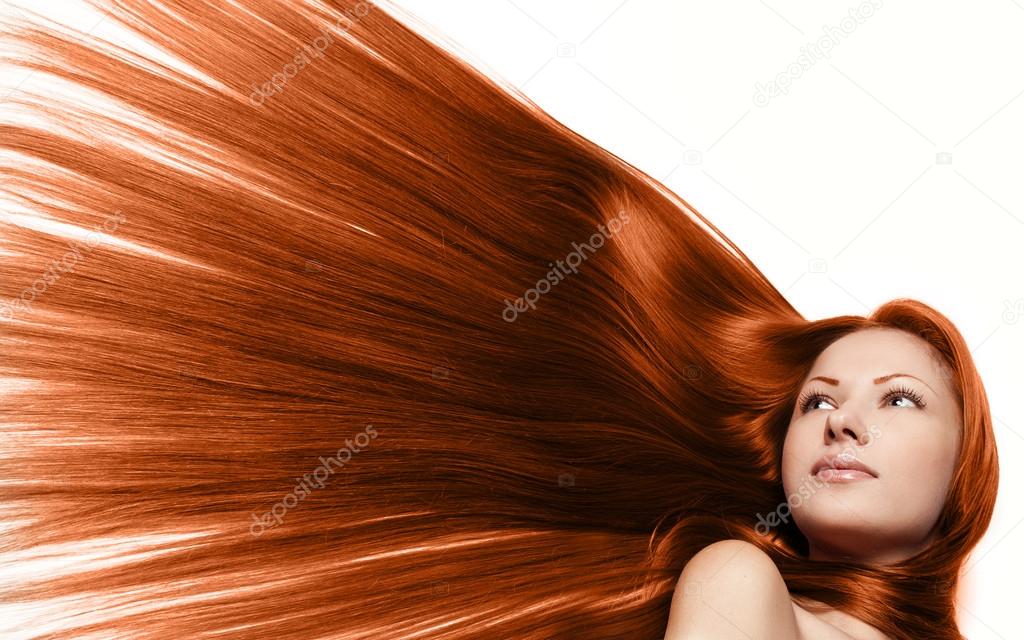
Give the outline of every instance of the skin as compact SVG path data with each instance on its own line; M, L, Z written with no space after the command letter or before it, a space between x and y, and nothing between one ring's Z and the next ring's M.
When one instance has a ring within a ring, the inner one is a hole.
M670 608L665 640L891 640L888 636L855 617L837 610L809 611L793 600L781 575L771 558L753 544L739 540L722 540L705 547L687 563L676 586Z
M809 542L811 560L851 560L875 564L888 564L906 559L926 548L932 538L958 457L962 426L961 414L950 380L942 374L942 359L926 341L907 332L891 329L871 329L850 334L833 343L817 358L800 391L821 390L826 396L811 402L806 412L796 406L784 442L782 465L783 484L796 524ZM848 483L826 483L810 475L811 468L823 455L831 459L845 451L872 468L879 477ZM921 395L923 406L917 406L908 396L886 395L893 386L901 386ZM895 373L909 374L916 377L897 377L875 384L875 379ZM811 378L821 375L839 381L837 386Z
M805 411L796 401L783 448L782 471L783 484L795 522L809 542L811 560L853 560L864 563L887 564L911 557L928 546L944 503L961 444L962 419L955 393L940 355L923 339L898 329L874 328L843 336L820 354L802 383L798 397L809 391L821 391L822 397L811 399ZM685 565L673 595L665 640L887 640L887 636L861 620L838 610L810 611L792 598L772 559L754 545L741 540L724 540L705 547ZM877 477L845 483L829 482L810 476L813 465L823 456L833 459L838 455L854 456L877 473ZM904 387L922 397L920 406L906 395L890 394L891 387ZM895 373L909 374L916 377L894 377L875 384L875 379ZM835 380L838 384L813 379L819 375Z

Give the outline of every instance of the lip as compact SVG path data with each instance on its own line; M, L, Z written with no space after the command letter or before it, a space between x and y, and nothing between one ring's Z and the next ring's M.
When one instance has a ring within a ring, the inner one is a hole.
M874 479L875 477L865 472L857 470L850 470L832 469L824 467L814 475L815 477L824 482L830 483L851 482L861 480L865 480Z
M826 455L817 461L811 469L811 474L821 480L827 482L847 482L872 479L878 478L877 472L856 458L838 455L830 457Z

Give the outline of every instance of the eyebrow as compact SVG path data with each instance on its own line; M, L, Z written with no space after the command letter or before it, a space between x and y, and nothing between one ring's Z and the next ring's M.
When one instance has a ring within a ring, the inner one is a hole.
M917 380L926 386L934 392L936 391L923 380L910 374L904 373L893 373L873 379L874 385L880 384L890 379L897 377L909 377ZM816 376L807 381L820 380L834 386L838 386L840 382L836 379L824 376Z

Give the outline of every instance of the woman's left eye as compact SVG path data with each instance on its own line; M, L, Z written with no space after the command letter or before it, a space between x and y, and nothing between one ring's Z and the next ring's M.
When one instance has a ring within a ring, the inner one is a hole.
M912 402L913 402L911 399L906 396L902 395L897 395L890 398L890 402L892 400L906 400ZM908 406L906 405L900 405L903 406Z
M907 405L905 404L897 406L915 406L922 409L925 405L922 396L918 393L906 387L898 387L890 390L885 397L887 403L890 403L894 400L909 400L914 405Z

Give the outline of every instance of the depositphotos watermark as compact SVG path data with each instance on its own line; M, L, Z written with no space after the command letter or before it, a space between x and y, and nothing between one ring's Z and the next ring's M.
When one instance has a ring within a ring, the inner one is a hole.
M756 92L752 100L756 106L763 107L769 104L771 98L787 93L793 81L799 78L822 58L831 58L831 51L842 42L841 38L849 36L867 19L874 15L875 10L882 7L882 0L864 0L856 8L850 7L848 16L841 19L837 25L821 27L825 34L813 42L800 47L801 54L772 80L765 85L755 83Z
M554 263L557 267L551 263L547 265L553 268L547 272L545 279L538 280L535 287L527 290L524 295L516 299L514 303L505 298L506 307L502 312L503 319L507 322L514 322L520 312L536 308L536 302L541 295L550 291L551 287L560 283L568 273L561 259ZM589 249L592 253L604 245L605 240L621 230L622 226L630 221L629 215L622 209L616 217L609 220L605 229L605 225L598 225L599 233L593 233L588 242L582 244L572 243L574 250L566 256L565 261L572 273L578 273L577 267L588 257L583 249Z
M126 218L120 210L103 222L102 229L96 227L86 235L84 240L78 240L68 243L69 251L59 258L52 261L48 269L29 286L22 290L18 298L7 301L0 302L0 319L9 320L13 318L16 311L32 312L31 304L51 286L56 283L64 273L73 273L78 262L88 256L102 240L102 236L112 234Z
M814 476L808 475L800 485L798 490L788 495L786 501L780 503L777 508L766 516L758 513L755 531L762 536L767 535L772 528L783 523L788 523L792 513L792 508L799 508L805 500L809 500L819 489L827 484ZM878 425L871 425L868 429L870 434L865 443L856 448L862 448L870 445L882 437L882 433ZM833 459L833 463L824 468L832 469L836 459L843 461L857 458L855 449L848 446Z
M325 52L334 42L334 37L329 29L321 29L321 35L314 39L311 44L304 45L294 57L292 62L285 64L281 71L272 75L269 81L260 86L253 85L253 91L250 95L249 100L254 107L260 107L272 96L281 92L289 80L297 76L299 72L312 63L310 57L317 59L322 58ZM351 29L354 24L369 13L373 2L358 2L352 10L348 10L335 22L334 27L344 33Z
M267 529L280 525L287 511L294 507L315 489L323 488L328 478L336 471L335 466L340 469L357 453L368 446L371 440L379 436L373 425L367 425L362 433L357 434L354 438L345 440L345 445L337 451L336 455L325 459L322 455L319 459L321 464L312 472L305 474L300 478L296 478L297 483L291 492L286 495L260 516L253 513L250 534L255 537L262 535Z

